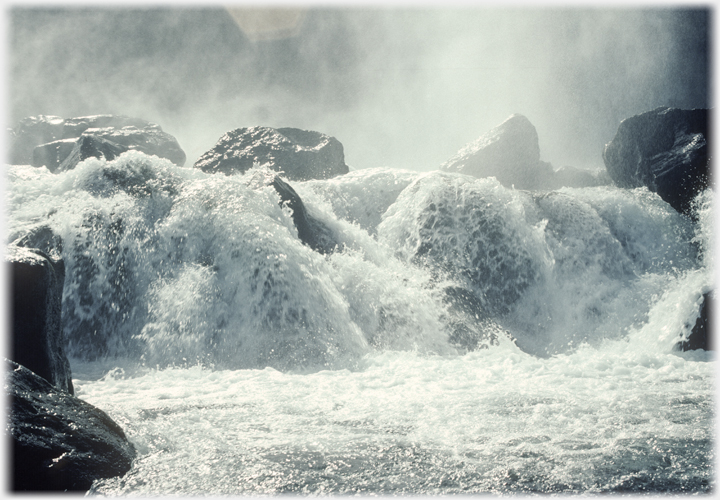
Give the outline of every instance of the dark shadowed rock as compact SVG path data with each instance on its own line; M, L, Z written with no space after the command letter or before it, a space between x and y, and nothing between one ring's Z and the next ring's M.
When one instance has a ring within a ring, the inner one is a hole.
M65 272L62 260L52 260L40 250L9 246L6 251L6 261L9 266L9 276L11 280L12 339L11 344L11 359L27 367L50 382L58 389L73 393L73 389L69 362L66 356L61 321L62 300Z
M118 115L98 115L65 119L55 116L41 116L24 118L16 127L10 130L11 142L10 163L15 164L31 164L37 167L45 165L50 171L60 171L73 168L77 162L70 161L60 168L74 149L80 144L87 152L85 157L94 156L107 158L110 151L115 156L128 149L141 151L147 154L165 158L180 166L184 165L186 159L185 154L173 136L162 131L159 125L141 119ZM95 141L80 141L81 137L94 137Z
M617 186L627 188L646 186L681 213L689 213L692 201L696 195L710 185L709 111L705 109L684 110L673 108L662 107L621 121L614 139L604 148L603 157L608 173Z
M298 237L302 242L314 250L323 254L327 254L332 252L338 244L335 240L330 229L325 224L309 215L302 201L299 196L292 187L278 176L274 176L271 185L279 193L281 200L281 204L287 205L292 211L292 217L295 225L298 231Z
M515 113L502 123L466 146L439 168L444 171L456 172L481 178L494 176L506 187L514 186L520 189L534 189L548 176L552 175L552 167L548 163L540 162L540 156L538 136L535 128L525 116Z
M123 475L130 469L135 453L134 447L128 441L122 429L103 411L67 393L59 391L44 379L25 367L6 359L6 392L10 400L7 429L11 441L12 451L10 455L12 491L88 491L95 480Z
M714 306L714 299L711 292L703 294L703 301L699 311L699 315L687 339L680 342L677 346L680 350L685 351L701 349L706 350L712 350L713 343L711 337L711 322L712 310Z
M244 172L252 168L255 163L267 166L277 172L284 172L284 176L291 180L325 179L348 173L349 169L345 163L342 144L336 139L321 133L292 128L257 127L235 129L223 135L215 146L200 157L194 167L210 173L221 172L227 175Z

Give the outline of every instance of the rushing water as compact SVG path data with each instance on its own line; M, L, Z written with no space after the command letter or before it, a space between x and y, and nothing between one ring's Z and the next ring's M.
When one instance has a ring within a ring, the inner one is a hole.
M714 357L705 351L679 352L673 346L693 327L702 295L713 287L712 192L698 198L697 224L682 217L648 190L605 187L529 192L505 188L495 181L439 172L420 173L382 168L357 171L334 179L293 183L311 215L328 226L339 245L325 256L300 243L290 212L269 183L271 172L258 167L241 176L212 175L132 151L111 162L90 158L71 171L55 174L28 166L8 166L8 204L11 239L51 227L66 267L63 318L77 395L104 410L123 427L139 454L126 476L95 483L97 494L422 494L532 492L707 492L714 488Z

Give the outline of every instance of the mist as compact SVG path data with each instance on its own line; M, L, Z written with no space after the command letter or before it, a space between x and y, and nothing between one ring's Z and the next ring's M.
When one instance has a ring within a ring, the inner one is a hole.
M257 9L189 8L15 7L8 10L8 127L27 116L42 114L69 117L106 113L130 115L155 122L177 138L187 155L189 167L229 129L257 125L311 129L334 136L344 145L346 162L352 170L384 166L426 171L436 169L463 146L516 112L526 115L539 131L541 158L557 168L567 165L591 169L602 168L602 148L613 137L621 119L661 106L691 108L712 106L710 92L710 8L573 8L569 7L505 8L292 8L273 17L291 21L275 30L253 30L253 20L268 14Z

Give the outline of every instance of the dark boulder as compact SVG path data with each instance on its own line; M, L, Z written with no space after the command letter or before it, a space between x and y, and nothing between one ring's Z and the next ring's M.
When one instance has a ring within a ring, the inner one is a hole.
M711 292L703 294L703 301L700 309L699 314L688 338L680 342L677 346L680 350L685 351L701 349L706 350L712 350L711 327L711 322L712 310L714 306L714 300Z
M338 244L334 238L332 232L325 224L309 215L300 197L292 187L278 176L275 176L270 184L280 195L281 203L289 207L292 211L292 215L293 221L298 231L298 237L305 245L322 254L328 254L332 252Z
M617 186L627 188L646 186L650 191L655 192L680 213L689 214L693 198L711 184L709 110L703 109L684 110L675 108L662 107L621 121L614 139L604 147L603 157L608 174Z
M349 169L344 161L343 145L336 139L321 133L293 128L275 128L255 126L257 127L235 129L223 135L214 147L199 158L193 166L209 173L220 172L228 175L247 171L255 164L265 165L277 172L283 172L284 177L294 180L326 179L348 173Z
M173 136L162 131L159 125L141 119L117 115L98 115L65 119L55 116L41 116L24 118L18 125L10 131L11 139L10 163L15 164L31 164L37 167L45 165L50 171L68 170L76 165L71 162L66 163L62 169L60 166L78 145L82 137L93 137L96 153L103 151L102 157L107 158L108 149L113 149L114 156L125 150L130 149L165 158L180 166L184 165L186 159L185 154ZM88 151L88 144L85 140L82 145ZM106 141L113 144L112 148L102 141ZM98 142L104 146L98 148Z
M506 187L514 186L519 189L535 189L544 185L547 178L553 175L551 164L540 161L540 154L538 136L535 128L527 118L520 114L514 114L502 123L477 139L463 147L457 154L441 165L440 170L459 173L480 178L493 176Z
M67 393L59 391L44 379L25 367L6 359L7 367L5 386L10 405L8 413L7 431L11 440L11 478L13 491L88 491L95 480L123 475L130 469L135 455L134 447L128 441L122 429L103 411Z
M73 390L70 367L65 353L63 332L61 325L62 298L65 273L63 260L54 260L40 250L8 246L6 253L6 261L9 265L9 275L11 282L12 339L11 344L11 359L27 367L53 384L56 388L72 394Z

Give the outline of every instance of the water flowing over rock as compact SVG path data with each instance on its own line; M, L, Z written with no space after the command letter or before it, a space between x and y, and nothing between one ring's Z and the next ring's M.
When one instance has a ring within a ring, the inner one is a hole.
M616 185L625 188L647 187L681 213L689 214L693 198L711 184L709 118L709 110L703 109L686 110L674 108L662 107L622 120L613 140L604 148L603 157L608 173Z
M102 157L110 160L129 149L138 150L150 155L154 155L168 159L179 166L183 166L186 159L185 154L173 136L163 131L159 125L141 119L118 115L98 115L65 119L60 117L40 115L23 119L18 125L10 131L11 139L10 163L15 164L31 164L36 167L45 166L52 172L72 169L79 162L91 156Z
M11 296L12 328L11 356L14 361L27 367L50 382L58 389L73 394L73 387L69 362L65 354L64 339L61 323L62 300L65 272L63 260L53 260L40 250L9 246L6 251L6 261L9 266L9 274L12 281Z
M291 128L275 128L257 126L248 128L239 128L228 132L220 138L217 144L198 159L194 166L206 172L221 172L227 175L247 171L255 164L265 165L292 180L326 179L348 173L349 169L344 160L343 146L337 139L318 132Z
M420 177L406 188L384 215L378 230L378 240L394 249L399 257L430 270L439 282L450 281L442 298L455 312L478 323L492 317L515 338L520 348L535 354L552 354L557 347L547 345L550 339L558 346L591 338L603 329L608 315L628 318L628 323L641 320L644 306L633 283L639 275L692 266L698 256L685 245L692 235L691 223L652 193L636 199L631 192L615 188L579 191L571 195L562 191L539 192L533 193L504 187L494 178L479 179L442 172L431 172ZM469 339L460 328L450 335L452 341L466 343ZM625 219L628 212L639 215L638 222L629 227ZM596 290L587 289L587 283L599 284ZM620 334L603 331L608 336Z
M438 172L420 178L403 191L395 204L386 213L379 229L379 236L401 252L409 260L429 265L441 273L452 275L474 293L478 305L472 313L483 317L487 314L507 314L526 289L538 279L540 261L532 232L519 225L513 228L512 217L523 217L523 205L528 203L529 199L514 196L512 190L506 189L490 178L475 182L471 179ZM401 211L413 216L400 218Z
M5 388L11 401L7 429L12 441L12 452L10 456L12 467L12 490L17 491L88 491L95 480L123 475L130 469L136 450L128 441L122 429L103 411L50 385L46 380L25 367L6 359Z

